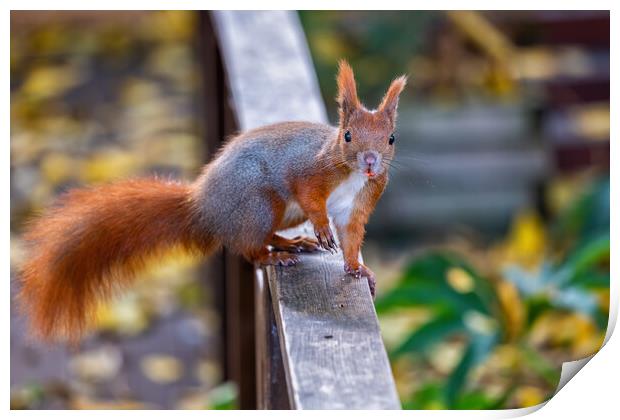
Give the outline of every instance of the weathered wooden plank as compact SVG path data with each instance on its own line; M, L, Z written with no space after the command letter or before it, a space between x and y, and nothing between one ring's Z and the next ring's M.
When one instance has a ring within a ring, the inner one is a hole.
M257 280L264 273L270 289L286 378L290 407L299 409L360 408L399 409L400 405L366 279L354 279L344 274L341 254L320 253L303 255L297 267L257 269ZM215 11L213 15L239 128L244 130L274 122L293 120L327 122L327 117L301 27L295 13L279 11ZM258 375L259 387L273 385L270 379L278 375L274 365L260 365ZM267 332L265 313L259 313L258 331ZM273 389L259 393L259 402L272 399ZM264 285L257 285L257 302L265 302L264 289ZM259 344L259 351L265 352L271 344L264 336ZM284 233L290 235L305 233L300 228Z
M244 130L276 122L300 120L323 122L327 121L327 117L305 39L296 13L287 11L215 11L213 14L227 73L239 127Z
M366 279L355 279L344 274L342 257L340 253L332 255L326 251L304 256L300 264L290 268L276 267L265 268L271 289L275 312L281 335L282 346L286 351L285 364L289 388L289 397L293 406L299 409L399 409L400 405ZM310 224L303 227L283 232L285 236L312 235Z
M277 323L275 319L269 285L262 270L256 270L255 302L256 314L255 320L256 336L256 371L257 409L291 409L288 394Z

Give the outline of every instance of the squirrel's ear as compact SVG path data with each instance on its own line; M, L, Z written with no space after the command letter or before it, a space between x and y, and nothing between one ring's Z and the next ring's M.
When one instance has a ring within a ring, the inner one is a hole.
M379 107L378 106L378 111L385 112L392 121L395 121L400 93L401 93L406 85L407 81L407 77L403 75L393 80L384 97Z
M356 84L353 71L349 64L344 60L340 60L339 65L339 69L337 77L338 91L337 101L339 105L340 122L345 125L351 113L361 105L357 96Z

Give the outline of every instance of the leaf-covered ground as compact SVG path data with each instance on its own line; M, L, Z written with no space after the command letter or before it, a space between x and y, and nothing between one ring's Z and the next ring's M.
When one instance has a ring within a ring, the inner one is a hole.
M11 258L13 273L24 257L20 235L24 222L68 188L111 181L121 178L156 175L190 180L197 173L203 160L201 141L197 132L197 72L194 45L196 14L183 12L111 13L95 17L53 14L13 16L11 43ZM222 379L218 361L220 320L213 308L213 297L199 273L199 262L176 254L138 279L137 286L109 305L101 308L94 333L76 348L34 342L27 337L25 321L13 305L11 327L11 395L13 408L77 408L120 407L191 408L226 407L234 398L234 389L227 385L214 389Z
M507 236L489 245L478 243L471 238L455 237L436 246L412 248L390 255L365 252L370 264L383 281L376 305L403 407L417 409L487 409L524 407L538 404L550 398L558 385L562 363L591 356L601 347L606 333L609 307L609 264L610 248L609 225L609 179L581 175L551 182L547 196L559 210L547 225L533 209L518 213ZM572 191L565 200L562 190Z

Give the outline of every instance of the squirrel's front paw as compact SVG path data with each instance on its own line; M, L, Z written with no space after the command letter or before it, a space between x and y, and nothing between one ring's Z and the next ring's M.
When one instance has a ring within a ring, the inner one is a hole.
M322 248L331 252L337 252L338 247L335 240L332 232L329 226L330 225L326 225L322 227L315 228L315 234L319 243Z
M355 277L356 278L366 277L368 282L371 294L373 298L375 297L376 285L376 281L375 274L369 268L362 264L357 264L357 266L351 265L346 262L344 268L346 273Z

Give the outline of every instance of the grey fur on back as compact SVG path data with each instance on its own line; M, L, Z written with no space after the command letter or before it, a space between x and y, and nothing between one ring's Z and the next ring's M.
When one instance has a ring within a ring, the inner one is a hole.
M285 122L262 127L248 131L230 140L212 162L207 165L203 173L195 183L200 188L195 192L204 228L220 242L234 251L241 251L238 244L243 242L243 248L261 248L274 225L272 205L274 199L281 199L284 206L292 199L289 182L293 179L309 174L317 165L316 157L325 145L336 138L337 129L325 124L302 122Z

